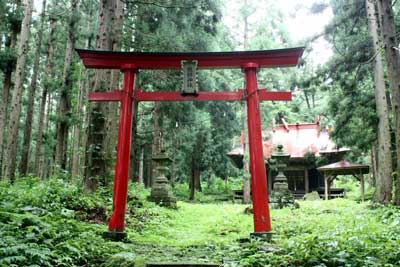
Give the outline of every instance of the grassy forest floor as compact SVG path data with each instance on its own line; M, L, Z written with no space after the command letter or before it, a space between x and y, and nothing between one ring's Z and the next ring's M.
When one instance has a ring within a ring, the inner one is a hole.
M78 184L55 179L42 182L32 178L19 179L13 186L5 182L0 182L0 266L143 266L145 262L207 262L217 263L224 262L225 266L400 266L400 209L393 207L385 207L343 199L327 201L300 201L300 209L284 209L271 211L274 235L271 243L253 241L242 243L237 240L248 237L252 229L252 215L244 212L247 206L230 202L206 203L190 203L179 201L177 211L159 207L145 200L149 191L131 184L128 199L127 230L129 238L128 242L113 242L104 240L101 235L106 229L106 222L111 210L111 191L103 189L89 195L83 192Z

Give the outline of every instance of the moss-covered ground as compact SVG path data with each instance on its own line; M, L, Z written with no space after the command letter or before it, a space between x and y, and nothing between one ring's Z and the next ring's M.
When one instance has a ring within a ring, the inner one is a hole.
M79 185L55 179L43 182L30 178L22 179L12 186L5 182L0 183L0 266L143 266L145 262L223 262L225 266L400 266L400 210L395 207L385 207L343 199L327 201L301 201L299 209L284 209L271 211L272 224L274 233L272 242L242 242L252 231L252 215L244 212L247 206L230 202L232 201L205 204L178 202L179 209L173 210L159 207L144 200L149 191L132 185L129 191L127 221L126 227L129 238L126 242L113 242L102 239L101 235L106 229L106 219L111 211L111 196L109 190L101 190L89 195L82 191Z

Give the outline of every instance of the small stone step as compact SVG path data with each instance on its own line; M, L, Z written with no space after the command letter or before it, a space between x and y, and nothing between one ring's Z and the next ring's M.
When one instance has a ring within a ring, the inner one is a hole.
M223 265L221 264L215 264L197 263L148 263L147 262L146 267L223 267Z

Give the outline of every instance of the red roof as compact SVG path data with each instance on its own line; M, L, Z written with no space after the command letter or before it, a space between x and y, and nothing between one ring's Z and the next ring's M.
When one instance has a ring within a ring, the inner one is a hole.
M283 67L296 66L304 50L304 47L293 48L269 50L249 51L219 52L130 52L110 51L88 50L76 49L86 68L122 69L126 64L132 64L140 69L181 69L181 64L182 60L194 60L198 61L198 69L219 68L240 68L245 64L249 62L256 63L260 68L271 67Z
M364 169L369 170L369 165L365 165L361 164L353 163L346 161L343 160L338 162L322 166L318 168L317 169L321 171L334 170L341 170L346 169L359 170Z
M319 121L312 123L303 123L280 125L271 130L267 130L263 131L263 149L265 158L270 158L274 147L279 144L283 145L285 152L289 153L292 158L302 158L308 152L317 155L321 153L331 153L344 151L348 151L350 149L344 148L338 149L335 143L330 139L329 134L326 130L321 130L320 128ZM243 149L241 145L227 154L230 156L238 156L243 155Z

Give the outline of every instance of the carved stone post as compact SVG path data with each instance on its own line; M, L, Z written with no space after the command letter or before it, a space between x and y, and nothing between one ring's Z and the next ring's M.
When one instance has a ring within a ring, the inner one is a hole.
M169 166L172 161L170 157L162 150L160 154L153 156L153 159L156 163L156 171L152 174L158 176L154 179L154 183L151 191L151 195L148 197L149 201L155 202L157 204L161 206L172 208L177 208L176 199L173 195L168 179L166 177L169 171Z

